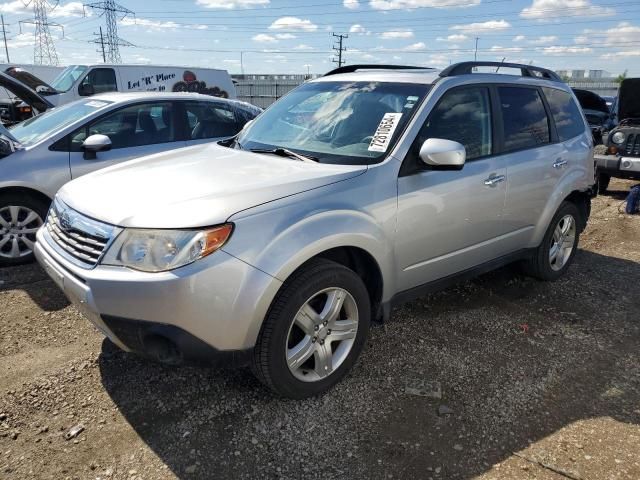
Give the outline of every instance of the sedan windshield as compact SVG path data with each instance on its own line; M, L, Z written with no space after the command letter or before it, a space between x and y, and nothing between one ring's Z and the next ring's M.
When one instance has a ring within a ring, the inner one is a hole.
M237 139L237 147L249 150L264 150L285 149L314 158L323 163L365 165L380 162L392 148L429 89L429 85L381 82L328 82L322 81L304 84L274 104L255 120Z
M81 119L107 106L113 102L95 100L81 100L59 107L55 108L35 117L29 119L14 126L10 127L10 132L23 146L27 146L35 144L41 141Z
M70 66L64 69L54 80L51 84L52 87L59 92L66 92L71 89L80 76L88 70L88 66L78 65Z

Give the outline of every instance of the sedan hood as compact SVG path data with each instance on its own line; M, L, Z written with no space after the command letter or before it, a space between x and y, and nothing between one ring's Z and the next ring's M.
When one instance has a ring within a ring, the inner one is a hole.
M68 183L60 190L59 197L72 208L95 219L118 226L140 228L191 228L209 226L225 222L232 215L240 211L284 197L344 180L364 173L368 167L309 163L292 159L231 149L213 144L205 144L170 151L138 159L98 171Z
M53 104L40 95L28 86L23 83L19 80L5 73L0 73L0 86L6 89L21 100L34 108L40 113L41 113L48 109L53 107Z

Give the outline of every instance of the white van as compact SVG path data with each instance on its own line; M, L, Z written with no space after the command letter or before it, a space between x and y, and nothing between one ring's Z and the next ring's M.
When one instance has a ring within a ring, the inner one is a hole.
M49 84L39 79L39 85L33 85L35 76L29 75L29 79L20 79L18 75L13 75L44 96L54 105L61 105L85 97L100 93L113 92L151 91L166 92L193 92L225 98L236 99L234 83L226 70L148 65L119 65L97 64L95 65L71 65L66 68Z

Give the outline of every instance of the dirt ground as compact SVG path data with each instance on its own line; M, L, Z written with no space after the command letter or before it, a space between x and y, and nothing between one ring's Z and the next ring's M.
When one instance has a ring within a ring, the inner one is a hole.
M114 350L67 301L36 264L0 270L0 479L328 478L509 479L640 479L640 219L617 212L631 182L612 181L611 192L594 200L591 220L568 276L554 283L542 283L522 276L513 268L504 269L396 309L386 326L374 328L367 346L352 375L324 397L298 402L275 398L245 370L219 371L195 368L168 368ZM72 439L65 436L79 424L84 429Z

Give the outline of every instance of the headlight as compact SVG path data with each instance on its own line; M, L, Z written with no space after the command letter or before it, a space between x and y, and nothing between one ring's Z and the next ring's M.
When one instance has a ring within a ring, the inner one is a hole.
M116 239L107 252L101 263L105 265L125 266L134 269L149 272L158 272L170 270L186 265L209 255L223 246L230 236L233 228L233 224L226 224L221 226L205 230L165 230L125 229Z
M612 138L612 142L616 144L621 144L625 141L626 137L624 133L622 132L617 132L613 134Z

